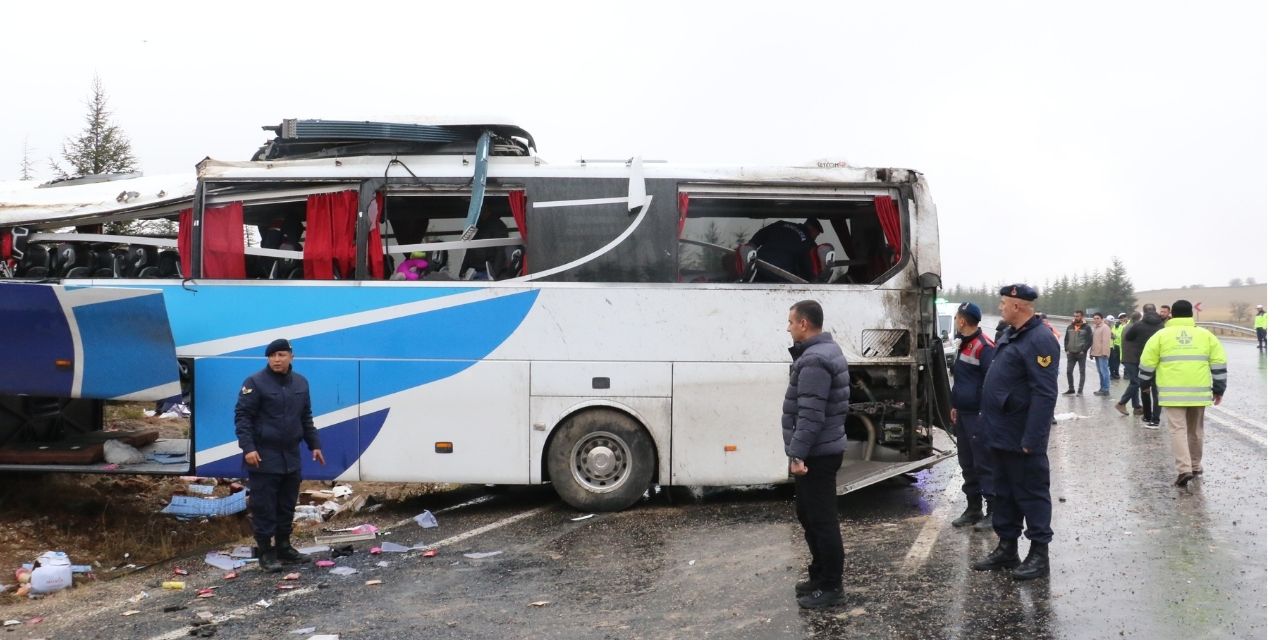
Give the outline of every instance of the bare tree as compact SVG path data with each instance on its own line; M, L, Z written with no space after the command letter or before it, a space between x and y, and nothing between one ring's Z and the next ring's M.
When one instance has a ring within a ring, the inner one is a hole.
M28 139L24 137L22 159L20 165L20 180L25 181L29 181L34 179L34 163L31 157L31 150Z
M1234 301L1230 303L1230 310L1231 320L1235 322L1243 322L1247 319L1249 312L1249 303Z
M58 173L63 174L85 175L129 172L135 169L136 163L128 139L121 129L110 121L111 112L107 109L107 96L100 78L95 75L92 86L92 93L87 104L88 110L85 117L86 127L80 134L69 138L63 143L62 157L70 166L70 171L58 167Z

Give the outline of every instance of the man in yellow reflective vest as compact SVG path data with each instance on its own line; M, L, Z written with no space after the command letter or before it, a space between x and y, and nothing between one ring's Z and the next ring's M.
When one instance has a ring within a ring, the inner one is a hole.
M1263 305L1257 305L1254 326L1258 341L1258 349L1262 350L1267 348L1267 316Z
M1140 359L1139 380L1144 389L1149 387L1155 377L1160 380L1160 404L1169 419L1172 449L1178 474L1173 484L1181 487L1202 474L1203 431L1204 413L1207 406L1220 404L1227 385L1227 362L1225 351L1217 337L1207 330L1196 326L1192 318L1192 304L1185 300L1178 300L1172 304L1172 318L1148 340Z
M1121 313L1114 321L1112 329L1112 347L1109 359L1109 364L1112 382L1120 379L1120 349L1123 330L1126 317L1126 313Z

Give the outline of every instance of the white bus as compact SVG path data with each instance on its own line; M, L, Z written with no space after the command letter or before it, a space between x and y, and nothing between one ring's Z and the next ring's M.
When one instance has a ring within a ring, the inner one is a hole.
M12 329L0 356L0 468L240 476L243 470L232 414L242 379L264 366L263 347L277 337L293 343L296 370L307 377L328 466L304 465L304 477L315 479L552 485L568 504L583 510L626 509L651 487L768 484L789 481L778 419L790 363L785 325L789 305L806 298L822 303L828 329L847 355L853 385L841 493L932 464L953 453L943 431L949 398L934 308L940 273L936 215L923 176L912 170L834 165L768 168L687 166L642 160L551 163L537 156L531 135L510 124L448 125L286 120L251 161L202 161L191 178L95 177L0 193L0 230L8 279L0 280L0 309ZM190 429L138 445L171 454L131 466L50 454L103 441L104 401L178 398L189 400ZM749 240L766 223L811 219L823 225L804 277L762 260Z

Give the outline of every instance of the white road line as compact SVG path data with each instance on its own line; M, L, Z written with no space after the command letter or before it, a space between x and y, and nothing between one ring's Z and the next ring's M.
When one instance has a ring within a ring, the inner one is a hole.
M939 506L928 517L916 539L904 558L899 573L911 574L917 571L929 557L935 544L946 517L946 512ZM945 489L942 496L942 505L948 505L954 502L960 495L963 482L962 476L957 470Z
M1247 424L1252 425L1266 431L1268 426L1264 423L1260 422L1230 410L1223 408L1220 406L1213 406L1209 408L1209 413L1220 412L1237 420Z
M1265 448L1267 445L1266 437L1258 435L1253 431L1213 414L1206 412L1206 419L1210 420L1230 430L1234 433L1242 437L1252 441Z
M451 545L520 521L549 510L551 504L526 511L430 544L427 548L436 549ZM240 607L213 618L213 624L219 624L233 618L246 618L270 610L259 607L255 604ZM150 640L177 640L189 635L191 627L188 625L147 639ZM273 605L280 601L315 591L318 587L310 586L283 593L271 600Z

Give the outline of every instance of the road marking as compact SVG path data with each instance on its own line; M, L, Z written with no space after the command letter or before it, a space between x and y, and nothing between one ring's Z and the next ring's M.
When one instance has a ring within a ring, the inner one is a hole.
M1265 448L1267 444L1266 438L1255 434L1252 430L1247 429L1239 425L1213 414L1206 412L1206 418L1228 429L1234 433L1242 437L1252 441Z
M904 558L901 566L900 573L911 574L917 571L929 557L945 520L945 514L940 505L930 515L924 524L915 541ZM947 505L953 503L960 494L963 481L962 475L957 471L942 493L942 504Z
M1211 412L1220 412L1235 419L1266 431L1267 427L1265 423L1259 422L1250 418L1230 410L1218 406L1210 407Z
M549 510L552 505L545 505L491 523L430 544L427 548L436 549L451 545L520 521ZM252 603L214 617L211 624L219 624L233 618L246 618L269 610ZM149 640L177 640L188 636L192 627L186 626L147 639ZM317 587L310 586L283 593L272 599L273 605L281 601L316 591Z

